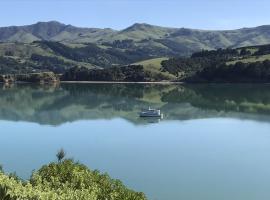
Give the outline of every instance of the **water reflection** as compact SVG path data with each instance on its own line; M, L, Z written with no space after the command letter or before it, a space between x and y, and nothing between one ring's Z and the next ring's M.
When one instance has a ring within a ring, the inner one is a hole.
M21 178L29 178L30 172L53 160L55 152L63 147L69 155L82 162L91 168L107 172L113 177L124 181L127 186L136 190L145 192L149 199L169 199L212 200L243 199L247 200L262 199L269 199L270 171L270 137L269 133L270 123L270 85L153 85L131 84L64 84L57 86L40 86L27 84L23 85L2 86L0 90L0 121L0 126L2 131L0 143L0 161L6 172L16 171ZM161 121L153 119L143 119L138 117L138 111L149 106L161 110L165 117ZM189 119L203 119L199 120L179 121ZM243 121L242 119L252 119Z
M261 120L270 121L270 85L180 85L128 84L65 84L53 86L42 86L27 84L21 85L3 85L0 90L0 119L12 121L27 121L41 124L56 125L79 120L123 118L137 124L158 123L160 119L140 119L137 114L141 109L150 106L161 110L164 114L164 120L182 120L204 118L213 118L222 117L246 119Z

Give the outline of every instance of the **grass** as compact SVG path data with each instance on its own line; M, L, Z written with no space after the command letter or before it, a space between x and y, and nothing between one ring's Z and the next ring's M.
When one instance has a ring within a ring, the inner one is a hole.
M150 59L142 61L133 64L142 65L143 65L145 71L151 72L154 75L162 74L167 80L173 80L177 78L173 75L167 72L162 72L161 69L161 61L169 59L166 57L162 57L158 58Z
M268 55L256 56L252 56L248 58L236 60L234 61L227 62L227 65L234 64L238 62L249 63L257 62L261 62L267 60L267 59L270 60L270 54L266 54Z
M157 58L146 60L140 62L134 63L137 64L145 66L143 67L148 67L150 69L155 70L159 70L161 66L161 62L164 60L166 60L169 58L165 57L160 57L162 58Z

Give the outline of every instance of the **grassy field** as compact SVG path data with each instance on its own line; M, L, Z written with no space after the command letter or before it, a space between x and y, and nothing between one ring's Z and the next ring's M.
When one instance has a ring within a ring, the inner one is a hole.
M256 56L252 56L248 58L236 60L235 61L227 62L228 65L238 63L236 62L250 63L257 62L261 62L267 60L267 59L270 60L270 54L266 54L268 55Z
M174 75L170 74L167 72L162 72L161 69L161 61L169 59L166 57L160 57L162 58L157 58L146 60L139 62L133 64L142 65L143 65L145 71L151 72L152 74L157 75L161 75L168 80L173 80L177 78Z
M157 58L146 60L139 62L135 63L137 64L144 65L142 66L148 67L154 70L159 70L161 66L161 62L164 60L166 60L169 58L165 57L160 57L162 58Z

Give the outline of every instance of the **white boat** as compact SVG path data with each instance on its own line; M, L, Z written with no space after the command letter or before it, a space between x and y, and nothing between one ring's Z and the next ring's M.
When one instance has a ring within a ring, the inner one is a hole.
M143 110L139 113L140 117L154 117L163 118L163 115L160 110L156 109L153 109L149 107L148 109Z

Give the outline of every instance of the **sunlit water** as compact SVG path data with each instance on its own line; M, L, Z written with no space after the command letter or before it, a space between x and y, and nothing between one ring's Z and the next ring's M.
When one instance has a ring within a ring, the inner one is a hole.
M177 199L196 200L268 200L270 196L270 86L264 85L206 85L202 86L160 85L106 85L102 84L94 85L81 85L67 84L56 87L40 87L28 85L21 85L8 88L4 87L0 91L0 126L1 130L0 151L0 162L4 167L5 171L10 172L16 171L18 175L25 179L29 178L32 171L51 161L56 159L55 155L58 149L64 148L69 156L83 163L93 169L98 169L102 172L107 172L114 178L120 179L129 187L135 190L144 192L151 200L173 200ZM164 120L145 120L138 118L139 109L149 106L160 108L164 114Z

